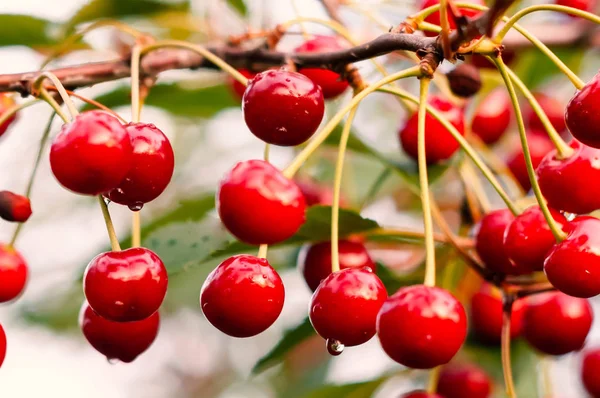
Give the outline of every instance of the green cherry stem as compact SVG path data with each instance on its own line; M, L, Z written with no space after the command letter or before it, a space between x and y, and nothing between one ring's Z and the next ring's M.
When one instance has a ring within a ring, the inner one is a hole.
M523 118L514 86L501 56L492 59L495 63L504 81L510 96L513 106L519 130L520 139L527 170L532 189L542 212L555 238L558 242L562 241L566 236L553 218L536 179L535 170L532 163L530 151L528 145L526 131L524 125Z
M258 254L257 252L257 257L260 258L266 259L267 256L268 246L267 244L261 244L259 247Z
M62 119L64 123L69 123L70 121L69 117L64 112L61 107L55 99L49 93L44 87L41 87L39 91L39 97L49 104L58 115Z
M512 308L514 297L504 294L503 298L503 317L501 333L501 355L502 367L506 391L507 396L510 398L517 398L515 390L512 372L510 349L511 338L510 333L510 327Z
M139 211L133 211L132 214L132 236L131 241L132 243L132 247L139 247L141 244L141 210Z
M425 142L426 133L427 97L429 88L430 78L423 76L420 80L420 92L418 112L418 131L417 135L418 147L418 170L420 186L420 196L422 204L425 239L426 258L425 261L425 277L424 284L427 286L435 286L436 279L435 270L435 243L433 237L433 224L431 212L430 195L427 170L426 153L426 140Z
M457 141L462 149L473 162L496 191L514 215L518 215L520 212L518 207L510 198L497 179L488 167L482 160L474 149L452 124L445 119L439 112L429 105L427 105L427 112L443 125ZM378 90L403 97L414 103L418 103L419 102L418 98L403 90L387 87L385 87Z
M98 198L103 215L111 245L113 251L120 251L121 249L119 243L109 211L108 206L104 199L102 195L99 195Z
M132 115L131 118L133 123L139 123L141 114L140 91L140 60L142 48L141 46L137 44L133 46L131 56L131 111Z
M429 377L427 387L427 392L431 394L435 394L437 390L437 386L439 381L442 366L438 366L432 369L431 369L429 373Z
M18 112L23 109L35 104L39 102L39 99L30 99L14 105L8 108L4 113L0 114L0 125L2 125L9 119Z
M72 118L75 118L79 113L66 90L57 76L50 72L44 71L34 82L32 87L41 88L42 84L45 79L49 79L53 84L56 88L67 108Z

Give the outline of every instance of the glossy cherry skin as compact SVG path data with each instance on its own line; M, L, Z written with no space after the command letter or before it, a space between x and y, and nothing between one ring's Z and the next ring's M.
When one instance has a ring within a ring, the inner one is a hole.
M305 280L310 289L314 291L319 287L320 283L331 274L331 242L327 241L304 246L299 254L297 265ZM368 267L372 272L376 272L376 266L365 247L362 243L348 240L339 240L338 245L339 259L340 269Z
M153 200L161 194L170 182L174 168L174 153L171 145L164 133L152 124L138 123L131 123L125 126L130 138L133 149L132 164L129 171L118 187L108 192L107 196L111 201L128 206L133 210L140 210L142 205Z
M425 17L425 22L431 23L440 26L441 20L439 11L436 11L426 18ZM471 18L480 14L482 11L475 10L473 9L459 8L463 16L469 17ZM438 0L422 0L420 8L421 10L438 4L441 2ZM448 20L450 29L456 29L456 25L450 14L448 14ZM478 5L486 5L482 0L473 0L471 1L466 1ZM438 35L437 33L433 32L425 32L425 36L434 37Z
M7 93L2 93L0 96L0 115L1 115L16 104L16 103L12 95ZM5 133L10 126L17 118L17 113L14 113L13 115L0 125L0 137Z
M568 129L576 139L585 144L595 148L600 148L600 115L598 111L598 106L600 99L600 72L573 96L567 105L565 113L565 118Z
M96 195L106 192L117 187L128 173L132 164L132 155L133 151L130 139L126 129L116 118L103 111L89 111L78 115L71 123L65 124L52 143L50 153L50 164L55 178L66 188L79 194Z
M3 328L1 324L0 325L0 367L1 367L4 361L6 354L7 342L6 335Z
M556 242L555 238L550 229L539 206L535 205L528 208L514 219L505 231L504 240L504 246L505 252L515 265L520 269L524 269L532 271L542 271L544 267L544 262L548 253ZM549 209L553 218L561 227L567 224L566 218L560 213L552 209Z
M16 222L24 222L28 220L32 213L31 205L29 200L26 196L19 195L9 191L0 191L0 218L1 218L7 221Z
M600 219L587 216L582 216L577 218L570 223L567 237L561 242L554 245L547 255L544 265L544 270L549 282L560 291L571 296L583 298L589 298L600 294Z
M381 281L369 267L362 268L347 268L334 273L325 278L313 294L309 308L309 318L316 332L325 339L337 340L346 346L356 346L367 342L374 336L376 331L375 327L377 315L387 296L386 288Z
M384 351L395 361L410 368L425 369L432 368L449 362L463 344L467 333L467 318L462 304L447 291L440 288L421 285L414 285L399 289L395 294L389 297L383 305L377 319L377 334Z
M260 160L250 160L239 163L223 177L220 183L217 195L217 209L222 222L229 231L240 240L249 244L273 244L286 240L296 233L305 220L306 202L298 186L292 181L288 179L277 169L267 162Z
M271 326L279 316L283 307L285 294L283 283L279 275L270 265L267 260L249 255L236 255L227 259L217 266L208 276L202 287L200 295L200 305L205 316L212 325L227 335L240 338L251 337L263 332Z
M336 97L343 93L348 88L349 84L337 73L326 69L314 68L303 68L298 71L307 77L322 88L324 99L331 99ZM294 50L295 53L310 53L333 52L343 50L344 47L338 38L331 36L326 36L318 35L313 38L305 42Z
M145 248L131 248L123 251L102 253L97 256L88 264L84 276L83 286L86 299L95 312L107 320L118 322L138 321L147 318L157 311L166 295L168 280L166 268L160 258L153 252Z
M527 134L528 138L528 145L530 152L532 163L534 168L538 167L546 155L556 149L555 148L551 141L542 133L532 132ZM507 159L507 166L513 174L518 182L525 191L528 191L531 187L531 185L527 171L524 155L520 143L511 156Z
M517 267L509 258L504 247L504 237L506 229L514 219L514 216L509 209L499 209L486 214L481 220L476 228L475 241L477 253L487 268L494 272L509 275L520 275L528 271Z
M550 152L539 164L536 171L540 188L550 207L555 209L578 214L585 214L600 209L600 184L590 183L594 181L600 181L600 150L582 144L576 140L572 140L570 146L576 151L566 159L558 159L555 151Z
M499 289L488 283L484 283L476 293L471 297L470 318L470 325L475 336L482 342L492 344L500 344L503 315L502 295ZM518 300L513 303L511 315L511 328L510 333L512 339L519 337L522 332L525 307L525 300Z
M84 303L81 309L79 317L79 325L85 337L94 348L110 360L118 360L128 364L133 361L151 346L158 334L160 323L159 313L157 311L149 317L140 321L126 322L115 322L105 319L94 312L88 304Z
M426 130L425 134L426 152L426 159L428 164L434 164L451 157L459 149L459 144L447 130L432 116L428 113L426 116ZM418 118L417 113L413 113L409 118L404 126L399 132L399 138L402 147L409 157L413 159L418 159L417 141L418 135ZM440 97L434 96L429 101L430 105L440 112L459 132L463 136L465 132L464 125L464 111L451 103Z
M600 375L600 348L593 349L587 350L583 353L582 372L581 376L583 384L588 393L593 397L596 398L600 397L600 377L597 376Z
M493 383L488 374L482 369L472 364L457 364L444 365L440 373L437 388L437 392L445 398L488 398L491 394Z
M542 93L535 93L534 96L544 112L548 117L553 127L560 133L565 130L565 119L564 106L560 101L553 97ZM526 122L526 127L529 129L539 131L545 131L545 129L539 118L527 102L523 110L523 116Z
M241 100L246 90L246 86L241 83L232 77L228 76L228 84L233 93ZM255 77L256 73L252 72L247 69L242 68L238 70L245 78L251 79Z
M498 89L490 93L478 106L472 121L472 132L476 135L486 144L492 144L498 141L506 131L510 125L512 112L511 113L512 105L506 90Z
M24 259L15 249L10 246L4 244L0 244L0 303L8 302L18 297L24 291L28 276L28 268Z
M428 393L424 391L414 391L402 395L400 398L446 398L436 393Z
M593 321L592 307L586 299L572 297L559 292L549 292L529 297L526 308L523 332L524 337L533 347L542 352L551 355L563 355L570 352L580 350L583 346Z
M301 144L308 140L315 132L323 119L324 111L324 102L323 93L320 87L307 77L299 73L282 70L269 70L258 74L249 82L243 97L242 106L245 122L252 133L260 139L268 143L281 146L293 146Z

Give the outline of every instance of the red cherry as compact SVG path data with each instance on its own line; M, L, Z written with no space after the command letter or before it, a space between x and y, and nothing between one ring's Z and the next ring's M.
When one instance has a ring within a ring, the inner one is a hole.
M95 195L103 193L117 187L126 176L130 169L132 162L132 148L129 136L126 129L114 116L102 111L89 111L79 115L70 123L66 124L55 138L51 146L50 155L50 164L55 177L65 188L80 194Z
M8 191L0 191L0 218L1 218L7 221L16 222L24 222L28 220L32 213L30 202L27 197Z
M600 72L573 96L567 105L565 113L565 118L568 129L575 138L585 144L596 148L600 148L600 116L598 112L598 104L600 100Z
M498 89L490 93L478 106L472 122L472 130L474 134L478 136L481 140L487 144L492 144L498 141L503 135L511 123L512 105L506 90Z
M203 313L210 323L222 332L233 337L251 337L263 332L272 325L279 316L283 307L285 293L283 284L279 275L270 265L267 260L249 255L236 255L225 260L210 273L202 287L200 295L200 303Z
M305 199L307 206L322 205L330 206L333 202L333 192L331 188L321 185L317 182L309 178L302 178L294 180L300 189ZM340 207L345 207L346 205L344 198L340 198Z
M422 391L415 391L404 394L399 398L446 398L436 393L429 393Z
M311 290L315 291L323 279L327 278L331 273L331 242L327 241L309 245L305 245L302 249L299 255L297 264L299 269L302 273L306 282ZM376 266L365 247L362 243L348 240L339 240L338 245L339 259L340 269L357 268L368 267L372 272L376 272Z
M592 308L586 299L571 297L559 292L550 292L531 296L528 300L525 315L523 334L527 341L538 350L549 355L561 355L581 349L589 332L593 319Z
M0 367L1 367L4 361L6 354L7 342L6 335L3 328L1 324L0 325Z
M531 132L527 135L528 139L528 145L530 152L532 163L534 168L538 167L538 166L546 155L554 150L554 146L544 133ZM524 190L528 191L531 187L529 176L527 172L525 160L520 144L509 158L507 162L508 167Z
M600 184L590 183L594 181L600 181L600 168L598 164L600 160L600 150L582 144L574 139L569 145L576 151L566 159L558 159L555 151L548 153L540 163L536 170L540 188L550 207L555 209L578 214L585 214L600 209Z
M475 66L479 68L496 70L496 67L494 63L483 56L478 54L474 54L470 56L470 63ZM506 65L511 65L516 58L516 52L505 48L502 52L502 56L503 60Z
M111 201L128 206L135 211L140 210L143 204L152 201L162 193L170 181L174 171L174 154L170 143L166 136L152 124L136 123L131 123L125 126L130 138L133 149L132 164L130 170L118 187L108 192L107 196Z
M600 397L600 379L598 376L600 373L600 348L594 348L596 349L586 350L583 355L582 374L582 380L586 390L592 397L596 398Z
M432 116L428 113L426 117L426 159L428 164L433 164L451 157L459 149L459 144L447 130ZM459 131L461 135L464 135L464 117L463 110L457 107L451 103L440 97L434 96L430 98L429 103ZM403 128L399 132L399 137L402 147L408 156L416 160L418 157L417 142L418 130L418 116L415 112L407 121Z
M467 331L467 324L465 311L461 303L447 291L440 288L421 285L415 285L402 288L386 300L379 313L377 320L377 333L384 351L394 360L407 367L421 369L431 368L449 362L461 347L465 339Z
M593 217L583 216L577 218L569 224L568 236L561 242L554 245L547 256L544 265L544 270L549 282L560 291L571 296L585 298L593 297L600 294L600 220Z
M14 106L16 103L13 96L7 93L0 93L0 115L1 115L10 108ZM15 121L17 117L17 113L14 113L13 115L0 125L0 137L5 133L11 124Z
M556 0L556 4L559 5L575 8L584 11L593 12L595 8L596 4L596 0ZM575 18L580 18L572 14L566 14Z
M94 348L110 360L119 360L126 363L132 362L152 345L158 333L160 320L158 311L144 320L129 322L114 322L103 318L94 312L90 306L84 302L79 315L79 325L85 337Z
M303 68L298 71L307 77L322 88L324 99L331 99L336 97L343 93L348 88L349 84L337 73L326 69L314 68ZM345 49L337 37L329 36L324 36L318 35L307 41L294 50L295 53L310 53L333 52Z
M305 142L313 135L321 123L324 113L324 100L321 88L303 74L282 70L269 70L258 74L249 82L244 95L242 105L245 121L251 132L260 139L268 143L281 146L294 146Z
M158 310L166 294L168 281L167 271L161 259L153 252L145 248L131 248L123 251L102 253L91 260L85 271L83 285L85 295L90 305L99 315L108 320L120 322L138 321L149 317Z
M296 233L305 220L305 214L306 206L304 197L298 186L292 181L283 176L281 172L269 163L261 160L250 160L239 163L221 179L217 195L217 207L219 215L225 227L240 240L249 244L273 244L286 240Z
M476 229L475 241L477 253L487 268L496 273L500 273L510 275L520 275L529 271L516 266L509 258L504 247L504 237L506 229L514 219L514 216L509 209L499 209L486 214L481 220Z
M548 117L552 125L559 133L565 130L565 122L564 105L554 97L541 93L535 93L534 96L544 112ZM523 115L527 128L533 130L542 131L546 131L541 121L527 102L523 110Z
M505 231L504 240L504 248L505 252L515 265L520 269L524 269L532 271L539 271L543 270L545 260L548 253L556 242L555 238L550 229L539 206L535 205L528 208L511 222ZM567 224L566 218L560 213L550 208L551 215L558 224L562 226Z
M241 100L246 90L246 86L241 83L235 79L233 77L229 76L227 81L228 85L234 94ZM251 79L255 77L256 73L252 72L247 69L242 68L238 70L245 78Z
M18 297L23 292L28 276L28 268L24 259L15 249L8 245L0 244L0 303L8 302Z
M369 267L344 269L330 275L321 283L313 295L309 308L309 318L316 332L325 339L337 340L346 346L355 346L368 342L376 333L375 327L377 315L387 296L386 288L381 281Z
M472 364L452 364L443 367L440 373L437 388L437 392L445 398L488 398L491 394L493 383L488 374L482 369Z
M426 19L425 17L425 22L440 26L441 22L441 18L438 10L430 15ZM481 11L472 9L462 8L458 8L462 15L471 18L477 16L483 12ZM421 10L438 4L441 2L438 0L422 0L420 8ZM450 29L456 29L456 25L454 21L450 15L448 15L448 20ZM481 0L473 0L469 1L465 1L475 4L484 6L486 4ZM423 32L430 37L434 37L438 35L437 33L433 32Z
M502 296L500 290L488 283L484 283L471 299L470 316L470 324L474 333L478 339L484 342L492 344L500 344L503 316L503 311ZM519 337L522 333L524 313L525 308L523 300L518 300L513 303L511 315L511 324L510 333L512 339Z

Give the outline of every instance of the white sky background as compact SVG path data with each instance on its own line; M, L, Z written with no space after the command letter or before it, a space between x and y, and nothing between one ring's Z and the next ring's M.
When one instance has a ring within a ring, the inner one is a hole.
M46 156L42 164L33 193L34 217L25 227L18 244L31 269L31 281L25 294L16 304L0 306L0 320L8 335L8 354L0 373L0 397L13 398L55 397L118 398L143 398L185 397L175 378L165 371L166 367L188 372L197 379L209 375L227 359L235 361L242 381L256 359L266 352L278 338L284 327L297 323L305 311L309 295L297 274L291 272L284 275L288 295L283 318L265 334L252 340L235 340L222 335L204 321L199 311L186 311L164 322L156 344L131 365L110 365L79 336L56 335L44 328L24 324L14 317L18 304L39 300L70 285L73 272L88 261L90 253L98 252L107 242L103 221L95 201L68 193L56 183L50 173ZM197 162L181 165L178 178L164 195L168 197L194 187L214 186L220 176L236 159L251 158L262 151L262 145L249 134L241 119L239 110L231 110L210 122L205 131L211 144L210 150L195 149ZM19 121L0 141L0 189L22 191L36 153L38 140L50 111L42 105L37 105L22 114ZM329 378L333 381L357 381L375 376L393 364L381 351L374 339L366 345L348 350L335 361ZM0 0L0 13L23 13L63 22L86 1L78 0ZM36 70L43 57L25 48L1 48L0 53L0 74ZM577 384L578 360L576 356L568 356L554 369L556 390L571 398L579 397L581 392L570 387ZM271 397L268 392L240 381L229 388L221 398ZM268 14L277 22L294 18L292 4L283 0L266 0ZM144 109L143 120L156 123L168 134L174 129L173 120L159 110ZM127 210L113 207L111 211L118 231L126 231L130 223ZM323 16L321 9L314 0L297 0L303 15ZM0 241L7 241L11 235L13 226L0 222ZM290 158L290 151L278 150L275 154L275 162L286 163ZM397 386L382 392L379 398L392 398L398 393ZM219 1L196 0L195 11ZM374 218L388 212L386 207L373 213ZM363 117L362 124L374 123L373 119ZM105 88L94 88L87 92L95 93ZM129 109L122 109L124 116L129 118ZM156 209L168 202L158 200ZM593 339L599 340L596 332Z

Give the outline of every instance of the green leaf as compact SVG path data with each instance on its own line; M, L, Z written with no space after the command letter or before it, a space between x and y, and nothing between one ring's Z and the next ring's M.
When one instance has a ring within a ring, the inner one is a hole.
M339 385L327 385L306 395L305 398L329 398L333 397L356 398L371 398L377 389L387 380L388 376L384 376L368 381Z
M165 83L153 86L148 97L145 102L146 105L158 107L176 116L193 117L202 117L207 118L226 108L239 106L239 102L233 96L228 88L224 85L220 85L190 89L185 88L185 83ZM111 108L129 105L131 101L130 96L130 88L126 86L118 88L111 92L96 97L95 100ZM86 105L83 110L94 109L92 105Z
M520 77L524 84L531 89L533 89L541 84L545 83L548 79L561 73L554 63L545 55L534 48L519 54L518 63L514 69L516 74ZM576 73L580 68L585 52L583 51L573 51L573 48L555 48L551 49L564 63Z
M306 221L296 235L296 238L307 241L316 241L329 239L331 235L331 206L312 206L307 211ZM339 236L341 237L374 229L380 227L377 223L370 219L364 218L358 213L354 211L345 209L339 209Z
M247 15L248 11L247 7L244 1L245 0L227 0L228 4L242 15L245 16Z
M27 15L13 14L0 14L0 46L5 46L20 45L32 47L45 47L54 45L58 43L57 24L47 20Z

